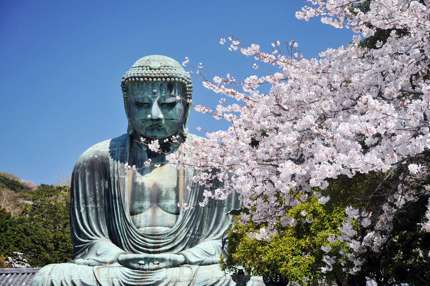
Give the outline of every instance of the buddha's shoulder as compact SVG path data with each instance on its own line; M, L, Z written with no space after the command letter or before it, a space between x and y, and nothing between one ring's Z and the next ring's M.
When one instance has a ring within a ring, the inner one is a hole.
M120 136L102 141L95 144L90 147L82 153L77 162L77 164L84 163L91 161L98 160L109 159L112 155L112 153L116 153L118 149L126 146L127 142L127 135L125 134Z

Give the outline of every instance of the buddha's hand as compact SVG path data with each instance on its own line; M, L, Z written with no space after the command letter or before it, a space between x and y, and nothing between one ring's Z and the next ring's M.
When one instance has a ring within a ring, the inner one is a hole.
M95 241L87 247L86 251L74 259L74 263L78 264L91 266L108 265L116 263L119 254L126 252L107 240L99 240Z
M185 256L178 254L167 253L161 254L134 254L127 253L118 255L118 262L125 267L137 270L156 270L165 268L174 267L181 265L185 263Z

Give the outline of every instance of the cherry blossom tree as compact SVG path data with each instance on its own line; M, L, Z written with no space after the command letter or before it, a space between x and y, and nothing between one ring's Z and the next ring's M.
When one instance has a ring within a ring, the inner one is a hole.
M232 191L240 195L243 207L241 214L242 223L251 222L260 227L257 239L270 240L280 226L287 227L294 224L294 218L288 217L288 210L315 197L325 204L329 198L325 192L331 181L341 177L352 178L358 174L376 173L399 176L395 190L386 194L380 204L380 212L351 206L345 209L346 218L336 239L345 242L350 252L332 256L328 251L323 260L327 262L324 271L328 272L340 261L345 272L357 273L365 261L365 252L377 253L390 236L396 214L406 205L430 194L427 162L430 143L430 18L429 1L405 0L314 0L295 14L298 18L306 21L314 17L320 17L321 21L336 28L350 29L354 35L350 45L322 51L318 58L305 58L298 53L298 44L293 41L288 44L288 52L282 52L280 41L273 42L273 51L263 51L257 43L243 47L239 40L230 37L219 41L231 51L236 51L261 63L272 65L277 71L267 75L252 74L240 81L229 75L224 77L218 76L203 82L204 86L221 96L217 107L196 106L196 110L230 122L229 129L208 133L204 140L198 140L188 147L193 155L186 159L189 164L199 162L196 167L202 171L195 178L201 182L224 182L216 190L204 192L207 199L225 199ZM429 232L429 210L427 203L427 211L421 223L421 232Z

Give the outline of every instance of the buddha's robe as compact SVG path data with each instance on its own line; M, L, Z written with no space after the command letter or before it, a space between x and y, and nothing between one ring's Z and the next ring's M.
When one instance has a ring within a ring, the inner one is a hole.
M193 172L191 168L177 167L180 203L186 205L186 208L179 208L179 214L175 224L167 230L159 233L146 233L138 229L131 219L130 210L134 176L139 176L137 169L129 167L130 139L129 135L124 135L114 139L98 143L86 151L77 162L72 177L71 222L74 253L74 260L69 263L47 265L40 270L33 281L32 286L101 285L105 286L118 285L232 285L236 284L220 269L219 260L222 253L222 240L230 223L228 211L238 207L238 200L232 196L226 201L210 200L207 206L201 207L198 202L203 201L203 190L201 186L192 181ZM168 253L181 254L187 259L184 265L152 271L135 270L120 265L113 257L123 252L139 254L157 254ZM181 152L181 145L177 152Z

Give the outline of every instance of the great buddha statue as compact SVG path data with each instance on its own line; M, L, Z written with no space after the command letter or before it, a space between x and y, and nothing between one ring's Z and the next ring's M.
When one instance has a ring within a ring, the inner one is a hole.
M170 154L180 158L188 155L182 143L192 144L196 137L186 133L185 128L191 103L192 88L191 79L178 62L166 56L153 55L141 58L124 74L121 84L128 123L128 133L94 145L82 154L76 164L72 175L71 196L71 222L74 259L68 263L46 265L40 270L32 282L32 286L80 286L101 285L105 286L166 285L235 285L231 277L222 271L219 263L223 250L222 240L230 223L228 212L238 207L238 200L233 196L225 201L210 201L205 207L199 204L203 199L203 187L191 180L195 171L191 166L181 165L181 160L169 161ZM158 148L150 148L155 141Z

